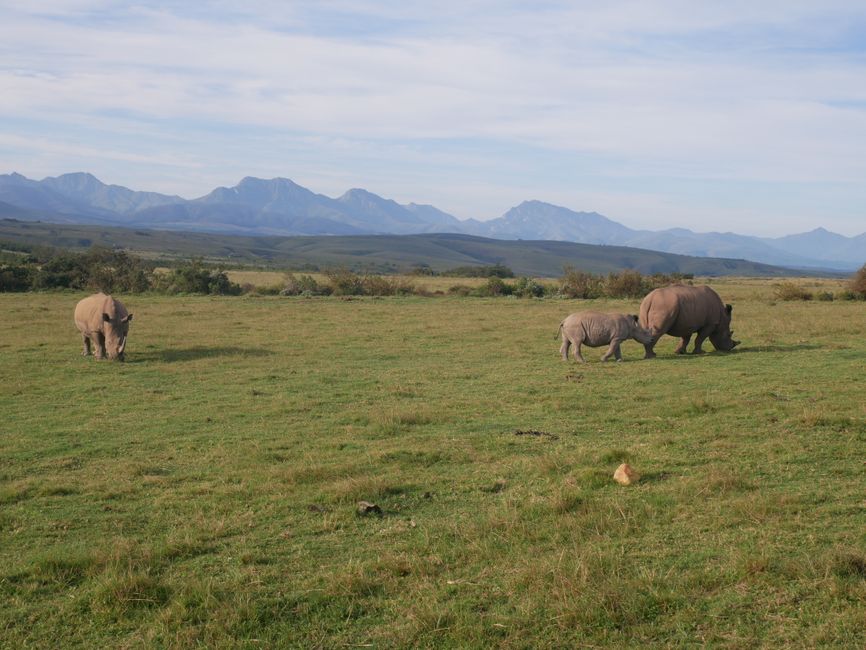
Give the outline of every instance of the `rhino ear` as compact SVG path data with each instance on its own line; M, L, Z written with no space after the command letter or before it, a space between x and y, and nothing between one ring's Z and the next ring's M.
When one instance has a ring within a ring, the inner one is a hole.
M108 322L112 321L111 320L110 316L106 313L103 313L102 318L103 316L103 321Z
M121 322L128 322L132 320L134 314L130 313L124 319L123 318Z
M728 304L726 304L725 307L726 313L729 315L731 315L732 311L732 305Z
M639 319L638 315L636 315L632 314L631 317L634 321L636 323L640 322L639 321Z

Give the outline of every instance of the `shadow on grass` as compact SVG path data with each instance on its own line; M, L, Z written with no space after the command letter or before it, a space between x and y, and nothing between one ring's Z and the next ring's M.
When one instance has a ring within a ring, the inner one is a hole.
M795 351L820 349L825 347L817 344L807 344L777 345L758 345L740 348L734 350L729 352L710 349L705 349L703 354L694 354L690 351L684 354L668 354L656 351L658 356L652 360L660 360L667 361L676 360L695 359L705 357L711 357L755 353L790 352Z
M170 363L192 361L202 359L220 357L261 357L273 355L271 350L256 348L195 346L190 348L174 349L151 350L129 354L127 363L144 363L156 361Z
M664 481L672 477L672 472L662 471L651 471L649 472L641 473L640 480L641 483L655 483Z
M804 350L809 350L820 349L825 346L814 344L803 343L805 344L779 345L781 344L767 345L759 345L736 349L732 354L737 354L763 352L786 352Z

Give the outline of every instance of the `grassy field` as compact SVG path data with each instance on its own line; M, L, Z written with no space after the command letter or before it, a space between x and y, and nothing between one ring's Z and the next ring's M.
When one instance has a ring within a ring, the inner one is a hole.
M623 363L600 364L598 348L584 365L560 362L554 335L563 316L585 307L635 312L639 301L586 301L411 297L371 299L252 297L222 298L131 296L124 301L134 314L125 365L82 358L71 315L80 293L0 294L0 537L0 645L7 647L532 647L709 645L713 647L866 646L866 398L866 305L862 302L774 302L768 281L727 280L712 283L734 308L737 352L674 357L674 338L661 340L658 359L643 362L641 345L625 343ZM610 477L624 459L643 475L637 486L620 487ZM382 515L358 516L360 499L378 504Z

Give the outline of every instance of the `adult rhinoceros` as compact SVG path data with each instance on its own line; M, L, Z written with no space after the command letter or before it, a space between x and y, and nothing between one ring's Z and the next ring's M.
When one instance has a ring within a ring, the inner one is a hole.
M96 348L96 359L103 359L107 356L111 359L123 361L125 356L125 348L129 326L132 316L120 302L108 295L100 293L83 299L77 304L74 313L74 320L76 325L83 337L83 356L91 354L91 340Z
M639 319L642 326L650 330L652 334L652 340L645 345L645 358L655 358L653 348L662 335L667 334L682 339L674 352L683 354L693 334L697 333L693 353L700 354L704 351L700 348L707 336L717 350L731 351L739 342L732 339L733 333L730 329L732 306L724 304L718 294L708 286L697 286L675 285L653 290L641 301Z

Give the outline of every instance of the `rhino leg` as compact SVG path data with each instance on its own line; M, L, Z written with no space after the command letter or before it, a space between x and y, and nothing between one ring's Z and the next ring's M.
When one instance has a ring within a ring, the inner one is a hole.
M620 347L621 339L615 339L617 338L611 340L609 347L606 352L602 355L601 360L606 362L613 354L617 361L621 361L622 357Z
M691 338L692 334L691 333L682 337L680 342L677 346L675 350L675 354L685 354L686 350Z
M105 336L101 333L96 333L94 341L96 348L96 359L106 359Z
M582 340L577 340L573 342L575 347L574 348L574 354L576 361L581 363L585 363L585 359L581 356L581 350Z
M82 356L91 356L91 344L90 339L87 335L83 335L83 349Z
M657 357L653 350L656 340L655 342L655 338L651 343L644 344L645 350L645 355L644 359L651 359Z
M563 361L567 361L569 348L571 344L570 340L563 334L562 340L562 344L560 350L560 354Z
M697 336L695 341L695 345L693 350L693 354L703 354L702 345L704 341L714 329L714 326L710 325L705 327L697 332Z

